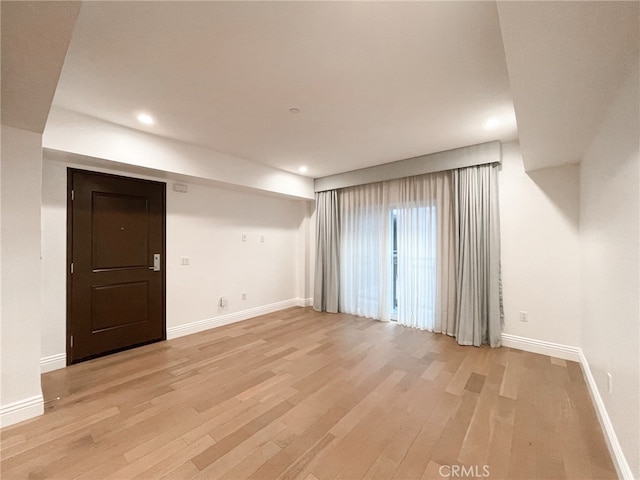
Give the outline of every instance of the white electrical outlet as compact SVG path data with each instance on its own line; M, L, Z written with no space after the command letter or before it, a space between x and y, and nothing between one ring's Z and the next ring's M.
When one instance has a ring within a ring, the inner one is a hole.
M609 372L607 372L607 383L609 395L613 393L613 381L612 374Z
M247 234L242 234L241 237L242 242L247 242Z
M519 317L521 322L528 322L528 312L526 311L520 311L519 313Z
M227 298L223 296L221 298L220 296L219 305L221 307L226 307L227 305Z
M248 293L244 292L242 294L242 300L247 300L247 294Z
M265 237L266 236L262 235L260 237L260 242L263 243L265 242Z
M188 256L184 256L180 258L182 259L181 260L180 265L185 266L191 265L190 264L190 259Z

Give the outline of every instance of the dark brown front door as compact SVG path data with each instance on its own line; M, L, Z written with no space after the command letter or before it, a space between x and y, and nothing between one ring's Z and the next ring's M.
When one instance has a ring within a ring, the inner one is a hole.
M68 286L68 327L67 364L73 363L134 346L165 339L165 184L162 183L69 169L68 247L69 259Z

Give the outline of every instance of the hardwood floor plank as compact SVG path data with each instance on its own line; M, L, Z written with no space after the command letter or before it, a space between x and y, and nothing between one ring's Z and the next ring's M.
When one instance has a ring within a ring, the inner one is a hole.
M431 457L424 452L429 452L433 450L433 446L437 443L443 431L442 427L426 422L410 447L395 473L393 479L413 479L421 478L427 467Z
M180 466L168 471L164 475L157 477L160 480L178 480L176 479L187 480L191 479L200 472L194 464L189 461L180 465ZM146 477L149 478L153 478L155 477Z
M420 480L440 480L443 478L443 474L448 476L449 474L445 467L445 470L441 470L442 466L430 460Z
M440 465L453 465L458 463L458 457L472 417L476 407L478 398L477 394L467 392L462 395L461 403L457 411L455 416L451 418L442 431L440 437L434 447L430 458Z
M219 477L219 480L231 480L244 479L250 476L259 468L280 451L281 449L278 445L271 441L268 441L263 444L254 450L243 460Z
M472 356L465 356L459 367L456 370L454 375L446 389L447 392L456 395L462 395L469 378L473 372Z
M438 360L434 360L425 371L421 376L423 378L427 380L435 380L446 365L447 364Z
M518 400L518 388L522 375L525 373L526 369L517 362L508 361L506 365L502 383L500 389L500 395L513 400Z
M206 435L190 445L185 445L183 448L179 448L169 454L159 462L135 476L130 478L138 480L161 478L165 472L174 470L180 467L190 460L193 456L197 455L214 444L214 440L210 436Z
M88 432L94 441L80 448L73 446L72 454L62 457L59 462L55 462L49 466L58 470L68 478L82 475L82 472L92 468L96 454L107 464L118 461L122 458L126 459L127 453L133 450L143 450L146 454L132 456L129 463L143 457L147 454L153 453L155 449L149 449L149 445L159 448L172 441L176 438L176 428L189 429L188 419L193 420L195 411L191 410L183 410L174 415L168 415L168 411L162 412L113 435L105 435L104 431L110 430L101 428L102 434L96 438L92 427ZM163 440L157 443L158 436Z
M362 478L367 479L389 479L393 477L415 438L415 434L409 433L399 428L394 434L376 460Z
M229 471L237 466L248 457L253 451L270 442L275 435L287 428L284 423L277 419L268 424L248 437L216 460L205 467L198 475L194 476L194 479L202 479L219 478ZM201 467L195 461L197 457L192 460L196 466Z
M443 427L448 423L451 418L455 416L458 409L461 403L461 397L447 392L444 392L440 395L441 399L428 418L428 421L436 425Z
M491 479L606 479L617 477L579 364L507 348L460 347L453 338L343 314L322 314L307 308L294 308L68 367L41 376L46 408L43 416L0 430L0 473L3 479L167 479L289 479L312 480L341 479L402 479L441 478L456 468L469 468L476 477L488 467Z
M140 458L132 462L129 462L127 466L113 471L110 475L103 477L106 480L119 480L132 478L155 466L158 463L177 450L181 450L187 446L185 442L180 438L176 438L170 442Z
M201 470L213 463L219 458L231 451L237 446L268 425L281 417L284 413L293 408L293 404L285 400L281 402L245 424L220 440L214 445L192 459L192 462Z
M330 433L338 438L342 438L348 434L354 427L358 423L378 405L392 394L394 387L404 376L404 372L395 369L389 376L373 389L368 395L349 410L348 414L344 417L331 429Z
M341 418L345 415L346 411L340 407L336 407L329 410L302 434L284 448L252 474L249 478L257 480L267 478L277 478L283 474L289 468L295 467L296 463L299 458L305 458L305 453L313 449L317 442L321 442L332 426Z
M128 465L123 456L118 456L105 462L99 463L92 468L90 467L84 472L74 477L70 477L63 474L60 478L65 480L71 478L75 480L88 480L103 479L114 471L124 468Z
M509 455L505 455L505 452L512 452L512 436L513 428L512 424L505 424L498 418L494 417L492 425L493 429L487 460L485 464L489 470L490 477L495 478L509 478ZM581 477L572 477L576 479Z
M68 442L75 442L76 437L84 435L84 431L87 427L110 417L117 415L119 411L117 407L111 407L101 412L97 412L88 417L76 420L49 432L35 437L24 443L19 444L9 448L2 455L2 466L10 468L14 465L19 465L23 467L31 462L38 462L43 453L44 449L51 451L49 459L55 457L56 453L55 449L56 445Z
M310 448L301 455L281 474L279 478L289 480L287 479L305 478L308 476L310 471L324 452L336 441L336 437L328 433L327 433Z

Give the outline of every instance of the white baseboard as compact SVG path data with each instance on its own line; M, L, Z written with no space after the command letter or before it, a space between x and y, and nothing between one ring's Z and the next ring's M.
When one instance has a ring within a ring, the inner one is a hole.
M213 328L249 319L258 316L297 306L304 307L312 305L312 299L294 298L291 299L245 310L173 327L167 328L167 339L172 339ZM0 426L7 426L42 414L44 410L43 396L41 395L0 407ZM66 367L66 353L61 353L41 358L40 363L41 373L45 373Z
M603 429L612 458L617 471L618 477L625 480L633 480L635 477L628 463L617 438L614 428L608 414L602 398L597 387L595 380L590 369L588 361L582 350L580 350L580 361L585 379L601 425Z
M302 307L308 307L313 305L313 299L311 298L298 298L296 299L297 303L297 306Z
M302 306L306 303L308 299L295 298L245 310L228 314L224 314L219 316L173 327L167 328L167 340L172 339L195 333L217 327L230 324L262 315L297 306Z
M590 369L588 361L581 348L537 340L503 333L502 342L503 346L577 362L581 365L584 377L597 413L615 467L619 478L626 480L633 480L634 476L623 452L601 396Z
M539 354L551 356L562 359L580 362L580 358L581 348L559 344L508 334L502 333L502 345L508 347Z
M295 298L287 300L228 314L173 327L167 328L167 339L176 338L209 329L229 324L292 307L296 306L305 307L312 305L312 298ZM45 373L66 367L66 353L61 353L41 358L40 363L41 373Z
M44 412L44 402L42 394L4 405L0 407L0 429L43 414Z
M61 353L41 358L40 365L41 373L45 373L66 367L66 353Z

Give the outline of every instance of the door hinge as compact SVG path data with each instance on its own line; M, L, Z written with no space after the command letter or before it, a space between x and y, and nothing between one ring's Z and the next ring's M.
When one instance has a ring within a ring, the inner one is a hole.
M71 190L71 201L73 201L75 197L75 191L73 190Z
M73 348L74 344L74 337L75 336L71 335L70 340L70 347Z
M74 263L71 263L70 266L70 273L73 274L74 272Z

